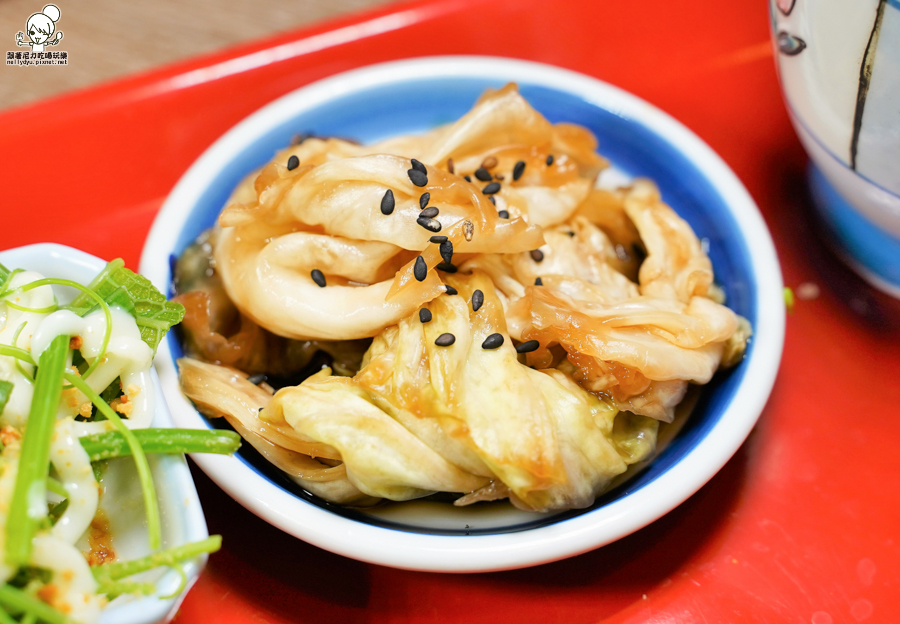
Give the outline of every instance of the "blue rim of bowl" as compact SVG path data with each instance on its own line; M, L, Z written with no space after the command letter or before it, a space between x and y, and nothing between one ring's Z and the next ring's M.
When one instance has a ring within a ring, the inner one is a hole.
M756 327L756 279L746 244L726 202L703 173L679 149L627 114L602 109L574 94L541 85L519 81L520 90L525 98L552 122L573 122L590 128L600 140L600 153L631 177L648 176L660 186L664 199L693 226L699 237L707 239L716 274L725 291L730 305ZM505 81L480 77L442 77L427 80L415 79L370 87L337 97L327 105L308 110L272 128L242 152L233 156L202 194L178 237L174 255L182 252L203 230L212 225L238 180L269 161L276 150L287 146L292 136L306 132L319 136L340 136L368 143L396 134L421 131L454 120L466 112L485 89L502 87ZM645 487L691 451L720 420L745 374L744 362L733 370L718 374L704 390L691 418L675 440L643 471L621 487L599 497L592 506L501 528L463 530L424 528L379 519L356 510L327 503L294 484L247 446L240 456L245 466L288 492L322 508L352 520L394 530L443 535L473 535L523 531L561 522L588 513ZM175 335L168 336L173 361L182 355L181 345ZM752 340L746 357L752 356Z

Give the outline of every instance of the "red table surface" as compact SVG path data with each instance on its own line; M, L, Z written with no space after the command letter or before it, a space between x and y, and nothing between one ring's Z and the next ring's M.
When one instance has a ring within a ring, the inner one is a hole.
M788 322L784 355L775 389L754 433L721 472L687 502L654 524L616 543L575 558L525 570L475 575L447 575L401 571L353 561L315 548L278 531L246 511L194 470L211 532L223 534L225 542L180 608L176 623L399 622L762 622L900 622L900 384L900 324L897 303L875 292L838 263L824 248L813 227L804 175L807 159L790 125L781 100L770 47L766 3L761 0L682 2L638 0L434 0L401 4L281 36L0 115L1 190L0 249L44 241L64 243L107 258L121 256L134 268L149 226L166 194L195 158L227 128L272 99L319 78L370 63L418 55L489 54L542 61L593 75L645 98L681 120L723 156L754 196L773 234L788 285L813 282L822 289L819 298L798 303Z

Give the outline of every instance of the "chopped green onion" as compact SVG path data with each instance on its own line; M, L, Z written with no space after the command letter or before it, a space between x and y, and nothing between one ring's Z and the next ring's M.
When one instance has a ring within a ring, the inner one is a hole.
M14 384L8 381L0 380L0 413L1 415L8 401L11 396L14 386Z
M229 454L234 453L240 446L242 440L236 432L223 430L160 429L139 429L132 432L145 453L181 454L186 453L206 453ZM131 455L131 451L123 435L116 431L81 437L79 440L93 462Z
M160 596L160 599L165 600L173 599L182 593L187 588L188 582L188 578L184 569L177 565L167 566L180 575L180 580L179 584L171 593L164 596Z
M158 552L139 559L100 565L92 568L93 576L100 582L113 581L159 567L173 565L196 557L200 555L217 552L221 546L221 535L214 535L202 540Z
M7 613L5 609L0 608L0 624L20 624L20 622L16 621L12 616Z
M35 384L35 390L23 439L16 481L7 521L6 560L8 564L18 566L27 564L31 555L32 539L39 521L46 516L46 488L49 465L50 448L55 427L56 415L62 392L62 378L68 354L69 336L63 335L55 337L40 357Z
M105 471L106 463L104 462L93 462L92 465L92 470L94 474L95 481L99 483L102 481L103 475Z
M58 302L55 301L52 305L41 308L33 308L19 305L8 301L3 301L7 306L13 309L20 311L39 314L48 314L56 311L59 307Z
M788 313L793 313L795 299L793 291L790 287L784 287L783 292L785 304Z
M69 499L67 498L55 505L54 505L49 509L48 516L49 521L51 526L54 526L61 516L64 514L68 507L69 503Z
M69 494L62 483L52 477L48 476L47 479L47 490L64 498L69 498Z
M26 613L20 621L20 624L37 624L37 616L33 613Z
M23 272L22 269L16 269L11 272L0 264L0 293L5 293L9 284L12 280L18 273Z
M33 384L34 380L33 375L24 370L21 364L21 361L17 360L15 365L20 374L28 381ZM18 327L14 334L12 341L12 345L16 345L18 341L18 337L27 324L27 322L22 322Z
M0 586L0 602L7 611L22 612L26 614L32 614L47 624L76 624L70 618L37 598L23 591L5 584Z
M111 600L123 594L151 595L156 591L156 587L152 583L141 582L119 581L104 581L99 583L97 593L105 595Z
M23 349L6 345L0 344L0 355L5 356L12 357L35 366L35 363L29 352Z
M65 380L84 394L108 420L112 422L125 439L133 456L142 490L147 518L150 546L154 550L160 547L161 541L161 525L159 508L155 488L147 459L135 435L122 421L116 412L81 378L70 372L64 372Z

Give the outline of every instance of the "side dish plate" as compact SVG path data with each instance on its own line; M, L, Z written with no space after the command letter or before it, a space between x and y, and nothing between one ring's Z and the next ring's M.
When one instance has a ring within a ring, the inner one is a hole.
M379 564L417 570L468 572L515 568L556 560L601 546L637 530L676 507L709 480L737 450L754 425L771 390L780 359L784 333L784 311L781 276L772 241L755 204L734 174L708 146L674 119L645 102L610 85L576 73L536 63L485 57L434 57L381 64L338 75L303 88L273 102L234 127L204 153L177 184L154 223L142 256L141 271L165 292L171 292L171 263L201 232L212 225L235 185L299 133L345 137L368 143L398 134L420 132L463 115L484 90L517 81L524 97L551 122L573 122L591 129L600 141L600 153L612 161L621 177L652 177L668 202L707 243L718 283L724 288L729 306L750 321L755 332L743 363L706 387L688 423L645 470L586 509L549 516L511 511L461 516L430 502L426 511L416 504L384 513L365 514L328 505L303 492L245 451L235 457L209 456L194 457L202 469L227 492L254 513L292 535L336 553ZM178 427L210 427L179 390L175 361L182 353L175 331L159 347L157 364L164 392Z
M187 462L181 455L150 455L148 459L159 498L162 526L162 548L168 548L209 538L206 522ZM123 560L137 558L150 554L140 486L134 465L130 458L111 459L115 469L105 471L101 486L104 491L100 505L110 521L114 549ZM205 556L179 566L185 572L186 582L182 591L172 596L182 583L182 576L176 570L151 571L145 580L154 582L158 589L156 594L142 598L118 597L102 611L99 624L153 624L167 621L172 618L185 595L200 573L206 561ZM68 279L84 284L89 283L107 264L104 260L70 247L56 244L38 244L0 251L0 263L7 267L34 270L46 276ZM156 397L152 427L174 427L173 420L166 406L159 379L153 374Z

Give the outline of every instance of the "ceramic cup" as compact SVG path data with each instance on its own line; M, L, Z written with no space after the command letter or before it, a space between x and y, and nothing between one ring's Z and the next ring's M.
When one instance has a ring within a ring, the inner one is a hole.
M783 93L794 127L811 158L809 179L814 202L837 251L856 271L876 287L900 298L900 0L769 0L776 61Z

